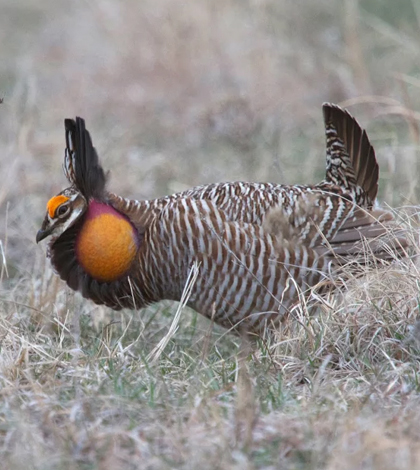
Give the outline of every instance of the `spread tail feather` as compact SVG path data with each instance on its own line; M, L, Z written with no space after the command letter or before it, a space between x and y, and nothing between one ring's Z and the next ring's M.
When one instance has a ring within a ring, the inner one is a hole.
M372 206L376 198L378 189L379 169L374 150L369 141L366 131L362 129L356 119L347 111L334 104L328 103L323 103L323 110L327 139L327 169L326 180L347 187L349 182L357 185L362 188L368 199L368 206ZM346 181L337 181L337 174L341 180L344 172ZM343 145L344 149L339 149ZM352 168L347 168L349 164Z

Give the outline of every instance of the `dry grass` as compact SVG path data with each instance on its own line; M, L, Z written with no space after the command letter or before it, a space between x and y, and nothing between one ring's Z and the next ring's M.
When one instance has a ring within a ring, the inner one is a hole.
M53 283L46 283L41 300L4 301L0 325L1 347L1 437L3 460L11 468L126 468L416 468L420 463L420 448L418 443L420 340L418 333L418 271L413 262L372 269L361 277L350 279L339 293L324 300L312 316L305 307L297 307L276 338L267 339L264 343L249 345L219 329L208 332L208 322L187 311L179 322L179 329L157 361L149 361L147 357L169 326L172 309L168 306L149 308L140 318L124 313L117 315L96 307L76 298L65 298ZM32 292L28 285L22 283L19 290ZM10 292L8 297L17 298L19 292ZM203 341L210 341L210 347L204 348Z
M165 302L138 313L116 313L84 301L63 286L46 264L44 248L35 246L35 234L43 216L46 200L65 185L60 169L64 142L62 118L77 115L85 117L105 166L112 169L111 188L127 196L151 197L202 182L235 179L249 179L307 183L321 180L324 166L324 143L320 105L324 100L345 104L368 131L377 153L381 169L380 196L392 205L407 204L414 207L419 198L420 93L419 8L414 0L319 1L229 0L178 2L171 0L69 2L1 0L0 113L0 263L0 466L6 470L93 469L337 469L415 469L420 467L420 381L419 270L416 258L345 281L339 292L325 299L309 316L307 306L297 307L277 337L252 345L216 327L193 312L182 311L175 335L166 335L177 307ZM403 220L418 247L417 215ZM167 344L154 361L148 359L164 336Z

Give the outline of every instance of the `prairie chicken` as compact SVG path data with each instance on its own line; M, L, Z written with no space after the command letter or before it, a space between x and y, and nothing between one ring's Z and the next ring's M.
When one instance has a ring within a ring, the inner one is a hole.
M349 113L334 105L323 104L327 143L327 167L325 180L317 185L307 186L236 182L206 185L157 199L141 201L126 199L107 191L106 178L83 118L65 119L66 144L64 171L70 186L48 201L46 216L36 238L37 242L51 235L47 254L55 270L70 287L98 304L104 304L114 309L138 309L163 299L180 300L192 265L198 263L199 275L192 287L188 305L227 328L241 325L249 330L260 331L266 324L279 321L299 299L299 292L305 292L329 275L333 255L356 255L365 236L371 240L385 231L383 225L393 218L388 212L371 210L377 194L378 170L375 154L366 134ZM375 246L378 257L388 258L389 252Z

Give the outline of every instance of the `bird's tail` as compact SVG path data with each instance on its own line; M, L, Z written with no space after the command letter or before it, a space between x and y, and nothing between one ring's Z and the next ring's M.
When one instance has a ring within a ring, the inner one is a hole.
M323 255L333 257L336 264L341 266L354 263L365 265L374 262L390 261L407 256L407 251L409 247L409 242L402 229L398 227L391 212L380 209L375 209L370 212L356 206L333 238L329 241L325 240L323 244L316 247L316 251Z
M290 216L281 208L273 208L267 215L263 223L264 229L275 237L279 245L297 244L310 245L319 255L331 258L336 266L358 263L364 265L374 262L389 261L407 256L409 242L402 229L398 228L392 212L379 209L367 210L359 207L347 201L346 215L338 230L328 239L318 226L316 216L312 220L310 216L305 219L307 223L304 228L309 224L314 232L318 232L316 245L311 244L311 239L302 238L302 227L294 225L294 219L300 217L300 212L305 212L305 205L301 204L299 210Z
M367 206L371 208L377 196L379 173L379 168L376 159L374 149L370 143L366 132L349 112L332 103L323 103L323 111L327 143L327 162L326 181L351 190L357 187L362 189L367 199Z

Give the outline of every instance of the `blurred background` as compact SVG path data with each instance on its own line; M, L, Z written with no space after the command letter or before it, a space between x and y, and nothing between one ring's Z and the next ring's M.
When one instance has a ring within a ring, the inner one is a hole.
M68 3L61 0L0 0L0 126L0 236L3 259L2 279L20 279L42 270L45 248L35 246L35 235L43 218L47 200L67 185L61 169L64 145L63 118L78 116L84 117L105 168L111 170L110 189L126 197L151 198L207 182L234 180L272 181L286 183L316 183L324 177L325 149L321 104L326 100L347 107L366 129L379 157L381 176L379 198L394 206L418 202L420 100L420 3L416 0L205 0L178 1L174 0L75 0Z

